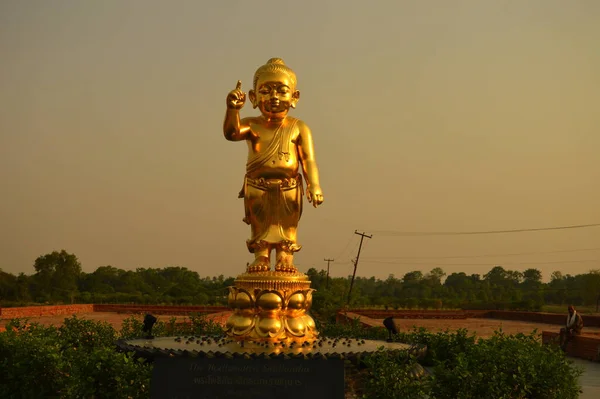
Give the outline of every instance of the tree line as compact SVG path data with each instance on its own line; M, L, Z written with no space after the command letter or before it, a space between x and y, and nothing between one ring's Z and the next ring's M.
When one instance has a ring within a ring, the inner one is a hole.
M577 275L563 274L559 271L553 272L548 283L542 282L542 272L532 267L523 271L508 270L501 266L495 266L485 275L458 273L447 274L438 266L429 272L411 271L398 278L394 274L385 279L357 277L349 296L350 278L328 278L325 271L311 268L307 273L315 289L313 307L315 311L330 314L346 305L353 307L374 306L390 308L416 308L433 309L448 308L526 310L539 310L545 305L577 305L596 306L600 298L600 270L592 270L587 273ZM234 277L202 277L196 272L183 267L171 266L160 268L138 268L134 270L125 270L110 266L101 266L91 273L83 272L77 256L62 250L40 256L33 262L34 273L30 275L23 273L16 275L0 271L0 306L53 303L116 303L226 305L227 287L233 285Z
M540 311L544 305L556 305L597 306L600 301L600 270L591 270L587 273L577 275L563 274L559 271L553 272L549 283L542 282L542 272L532 267L523 271L508 270L501 266L494 266L489 272L483 275L460 272L447 275L439 266L424 274L420 271L409 271L399 278L392 274L385 280L357 276L350 297L350 307L374 306L397 309L402 308L440 309L445 308ZM327 313L348 305L349 278L328 278L324 270L318 271L313 268L308 271L313 286L317 291L314 295L313 308Z
M0 306L55 303L124 303L147 304L181 304L226 305L227 286L233 285L234 278L227 278L222 275L215 277L202 277L196 272L183 267L171 266L160 268L138 268L134 270L125 270L110 266L101 266L91 273L82 272L81 263L75 255L62 250L53 252L39 257L34 261L34 274L30 275L23 273L16 275L4 272L0 268Z

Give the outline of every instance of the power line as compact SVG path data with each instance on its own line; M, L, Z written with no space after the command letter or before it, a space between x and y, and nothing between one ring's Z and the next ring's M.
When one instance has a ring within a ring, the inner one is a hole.
M591 224L577 225L566 226L535 228L500 230L478 231L452 232L409 232L385 230L374 231L372 232L382 236L441 236L464 235L475 235L492 234L515 233L541 231L559 230L570 229L574 229L594 227L600 226L600 223L595 223Z
M574 252L591 251L595 251L600 250L600 247L598 248L575 249L569 250L560 250L550 251L530 252L512 253L498 254L477 255L445 256L422 256L418 257L412 256L384 257L382 256L378 257L374 257L364 258L365 260L384 259L449 259L472 258L499 257L506 256L536 255L539 254L567 253Z
M365 260L366 263L377 263L381 264L404 265L411 265L416 266L420 265L427 266L479 266L500 265L502 266L507 265L522 265L545 264L558 264L577 263L596 262L600 263L600 259L592 259L588 260L575 260L559 261L537 262L526 262L528 261L520 262L499 262L477 263L433 263L411 262L397 262L385 261L369 260Z
M348 241L344 248L337 257L338 258L343 258L348 249L349 249L350 245L354 239L355 235L352 235Z

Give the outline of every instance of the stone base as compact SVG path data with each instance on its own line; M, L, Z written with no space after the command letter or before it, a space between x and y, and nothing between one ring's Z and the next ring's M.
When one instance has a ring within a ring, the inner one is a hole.
M126 352L136 352L139 356L152 360L157 357L217 357L230 358L234 357L255 358L302 358L309 359L313 358L334 359L338 358L352 360L375 353L382 349L396 353L404 352L408 356L422 357L426 354L427 348L423 346L416 346L400 343L389 343L382 341L367 340L346 338L319 338L313 341L307 341L286 343L282 342L265 342L239 341L228 338L197 336L187 336L183 337L163 337L152 339L141 339L121 340L117 342L117 347Z
M236 340L277 342L314 340L318 335L313 318L308 313L312 303L312 294L314 290L310 288L310 281L305 274L272 271L245 273L237 277L234 287L230 287L228 302L233 311L226 324L226 332L229 337Z

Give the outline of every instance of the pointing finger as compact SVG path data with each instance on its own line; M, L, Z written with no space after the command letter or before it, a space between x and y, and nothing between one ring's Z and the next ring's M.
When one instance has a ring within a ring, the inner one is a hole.
M237 82L236 89L239 90L241 89L241 80L238 80Z

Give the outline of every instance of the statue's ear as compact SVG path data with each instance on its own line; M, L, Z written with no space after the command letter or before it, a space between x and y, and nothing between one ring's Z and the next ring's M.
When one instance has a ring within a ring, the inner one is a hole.
M258 105L257 102L256 94L254 90L250 90L248 93L248 95L250 102L251 102L254 109L257 108Z
M300 97L300 93L297 89L292 95L292 98L290 106L293 108L295 108Z

